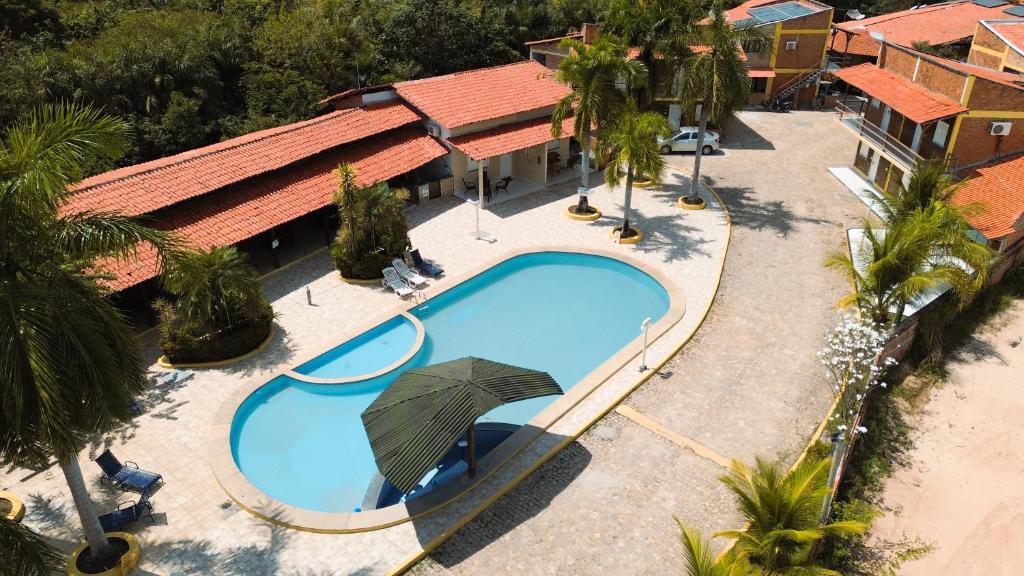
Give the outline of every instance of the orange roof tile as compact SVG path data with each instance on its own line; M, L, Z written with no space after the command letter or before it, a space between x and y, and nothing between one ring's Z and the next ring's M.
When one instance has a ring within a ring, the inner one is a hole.
M1019 53L1024 54L1024 18L1019 20L1009 21L1005 20L984 23L992 30L998 34L1011 48Z
M554 79L554 72L536 61L531 60L517 63L404 82L394 85L399 94L420 111L445 127L449 129L552 106L560 99L571 92L570 88Z
M967 217L971 225L987 238L994 239L1013 234L1024 221L1024 153L991 162L965 171L959 174L967 179L953 198L953 203L959 205L977 204L982 206L981 213Z
M447 149L420 129L409 128L378 136L329 152L285 170L244 183L234 185L229 189L171 207L157 215L151 225L160 229L175 231L192 246L205 248L215 245L230 245L257 235L277 226L331 204L335 187L334 171L341 162L351 162L355 167L359 184L366 185L386 180L408 172L448 153ZM138 257L131 261L106 261L104 268L117 276L108 286L113 290L122 290L159 275L156 251L147 245L139 248Z
M64 211L71 213L88 210L117 211L126 215L142 215L290 164L323 151L420 120L420 116L403 102L389 102L366 107L340 110L306 121L260 131L187 152L119 169L88 178L71 188L73 194Z
M856 34L857 38L850 41L847 49L844 34L837 34L833 51L877 57L879 44L868 36L872 30L881 33L888 42L911 48L914 41L925 41L934 46L946 44L972 37L979 20L1008 17L1003 11L1009 4L988 8L967 0L959 0L881 15L860 20L854 20L835 24L836 28Z
M449 142L474 160L480 160L494 157L551 141L551 117L543 117L537 119L505 125L495 129L478 132L452 138ZM573 118L568 118L563 121L561 128L563 136L569 136L573 134Z
M919 124L959 114L968 111L965 107L943 95L931 91L924 87L888 70L882 69L871 63L866 63L855 66L841 69L835 72L835 76L881 101L914 122Z

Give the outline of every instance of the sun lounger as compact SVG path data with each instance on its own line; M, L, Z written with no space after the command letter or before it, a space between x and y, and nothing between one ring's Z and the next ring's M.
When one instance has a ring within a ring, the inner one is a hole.
M428 260L424 260L421 256L418 249L410 251L410 256L413 262L413 265L422 273L435 278L444 274L444 269Z
M123 491L133 491L141 493L151 492L153 487L162 482L162 476L156 473L139 469L134 462L126 461L123 465L108 449L95 460L102 470L101 483L109 483Z
M403 298L414 293L414 290L404 282L393 267L389 267L382 270L383 276L382 285L386 288L392 289L398 296Z
M149 500L149 496L148 492L144 491L137 502L129 502L119 503L117 509L109 513L99 516L98 518L102 527L105 532L118 531L123 526L141 519L147 517L155 524L153 517L153 507Z
M396 258L393 261L393 265L399 276L412 287L416 287L421 286L427 283L427 279L409 268L407 264L402 259Z

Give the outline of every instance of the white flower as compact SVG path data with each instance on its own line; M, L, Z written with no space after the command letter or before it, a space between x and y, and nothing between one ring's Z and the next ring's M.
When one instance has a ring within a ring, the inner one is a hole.
M883 382L881 382L880 385L883 389L887 388L887 383Z
M856 429L858 433L860 433L862 434L867 432L868 431L866 427L861 426Z

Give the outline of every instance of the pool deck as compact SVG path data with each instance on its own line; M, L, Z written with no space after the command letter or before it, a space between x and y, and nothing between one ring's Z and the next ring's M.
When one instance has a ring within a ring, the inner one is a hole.
M409 566L572 442L655 371L640 372L636 348L631 346L621 359L624 366L607 374L593 390L477 486L447 506L382 530L343 534L322 534L286 528L277 523L293 523L295 512L252 493L247 500L255 511L278 522L266 522L242 509L226 495L213 474L209 441L223 406L240 393L340 342L342 335L358 331L370 319L397 312L405 305L379 287L347 284L340 279L324 250L265 278L265 292L279 316L275 339L262 353L235 366L202 370L169 370L156 366L157 350L150 345L146 352L152 361L151 387L143 399L144 413L125 428L91 443L82 455L82 465L100 514L129 497L99 485L99 470L90 460L109 446L120 457L163 474L167 483L153 497L157 520L128 526L143 541L142 572L153 574L386 574ZM644 231L646 239L636 246L616 245L609 237L610 229L621 222L622 192L598 185L590 199L606 216L593 223L568 220L562 212L573 200L574 183L510 200L482 212L481 226L487 233L485 241L474 238L474 206L457 199L439 199L408 211L413 245L444 267L449 274L435 283L440 288L506 254L548 246L617 253L669 279L685 294L685 314L649 346L647 364L654 368L669 360L699 327L717 291L730 233L729 219L713 196L706 211L681 211L673 202L689 185L682 172L671 171L661 189L635 190L633 223ZM69 494L58 467L34 475L22 469L0 471L0 487L23 495L29 508L25 521L68 550L78 542L80 532ZM306 303L306 286L311 290L313 306Z

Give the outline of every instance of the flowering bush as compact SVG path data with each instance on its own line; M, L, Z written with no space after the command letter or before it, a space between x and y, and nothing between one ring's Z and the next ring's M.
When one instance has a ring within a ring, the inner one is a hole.
M882 351L888 338L887 332L867 319L845 314L839 323L826 338L826 346L817 354L825 367L825 375L831 390L837 401L836 409L831 417L831 423L835 432L845 439L851 439L858 434L867 432L866 428L858 425L858 417L865 398L877 386L884 388L888 385L879 380L885 369L897 363L892 357L882 358Z

